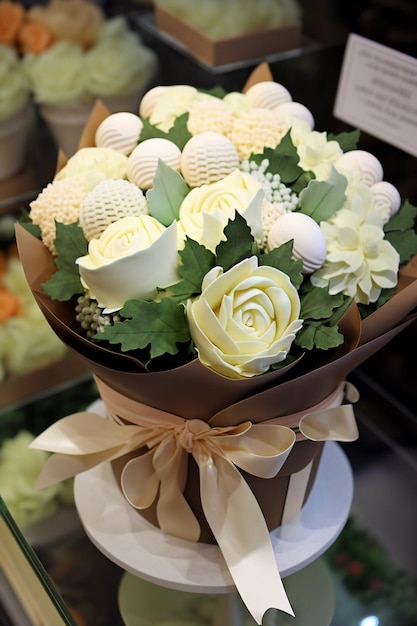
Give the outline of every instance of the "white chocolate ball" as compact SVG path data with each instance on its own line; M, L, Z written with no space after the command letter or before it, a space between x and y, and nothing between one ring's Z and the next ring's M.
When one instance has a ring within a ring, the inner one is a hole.
M311 129L314 129L315 121L313 116L309 109L302 104L297 102L292 101L290 102L285 102L279 105L275 109L275 111L284 116L287 116L304 121L308 123Z
M323 264L326 256L327 248L325 239L319 225L310 216L297 212L283 214L277 219L272 226L268 238L268 250L271 250L290 240L294 240L293 247L293 256L303 261L302 273L309 274L319 269Z
M139 115L143 118L149 118L153 111L156 104L164 93L167 91L168 87L166 86L157 86L152 88L144 94L139 105Z
M360 181L369 186L382 181L384 175L382 166L379 160L372 154L363 150L352 150L341 155L334 163L337 170L348 171L355 169L359 171L360 175Z
M181 171L184 178L190 187L195 187L216 182L230 174L233 170L239 166L239 158L237 150L233 142L220 133L208 131L196 135L187 142L183 149L181 159Z
M129 112L117 112L107 117L98 127L95 136L95 143L97 147L111 148L127 156L136 147L139 141L140 134L143 127L143 121L136 115Z
M287 89L282 85L273 81L262 81L250 87L246 92L246 96L252 107L261 108L273 109L282 103L291 101L292 99L291 95Z
M127 169L127 177L129 181L134 183L143 190L149 190L153 185L153 180L157 170L159 160L161 160L173 169L180 171L181 152L177 146L172 141L161 138L152 138L139 143L128 158Z
M401 205L401 197L397 187L386 181L382 181L374 184L370 188L374 198L376 208L384 210L386 208L388 211L389 218L395 215L398 211Z

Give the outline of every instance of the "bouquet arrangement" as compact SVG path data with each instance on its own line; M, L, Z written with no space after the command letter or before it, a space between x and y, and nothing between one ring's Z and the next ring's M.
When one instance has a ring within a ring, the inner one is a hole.
M268 531L287 521L302 504L311 489L324 440L352 441L358 436L351 404L356 396L345 382L346 375L409 324L417 301L415 207L401 200L395 187L383 179L382 165L370 154L357 149L358 132L332 136L315 131L313 115L261 66L254 73L242 93L202 92L190 86L156 87L143 96L138 116L126 113L112 115L98 102L76 155L60 163L56 177L31 205L30 217L17 228L19 248L27 277L41 309L57 334L84 358L94 373L109 419L90 413L72 415L40 435L32 446L54 452L41 474L40 484L47 485L109 460L128 502L164 531L188 540L217 541L241 596L258 624L267 608L274 607L292 613L275 562ZM293 485L292 475L303 478Z

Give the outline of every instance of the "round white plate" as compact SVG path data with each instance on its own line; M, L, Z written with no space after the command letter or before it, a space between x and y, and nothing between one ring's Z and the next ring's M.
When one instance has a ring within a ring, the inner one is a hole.
M123 569L152 583L173 589L198 593L231 593L235 588L232 579L219 548L215 545L189 542L166 534L145 520L125 499L114 478L110 463L104 463L75 477L74 491L76 506L87 535L99 550ZM312 562L332 544L343 528L349 515L353 494L353 478L350 465L340 446L333 442L326 442L315 483L308 499L300 513L289 523L274 530L270 534L279 570L282 577L290 575Z

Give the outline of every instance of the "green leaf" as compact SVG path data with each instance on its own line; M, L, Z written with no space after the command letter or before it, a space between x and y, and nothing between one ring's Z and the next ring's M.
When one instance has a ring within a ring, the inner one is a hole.
M312 350L315 348L323 350L327 350L342 345L344 341L344 337L338 330L337 325L329 326L318 323L305 323L302 329L297 333L295 341L296 345L306 350Z
M301 212L309 216L319 224L322 221L326 221L338 210L343 206L346 197L345 193L347 185L347 181L346 177L338 173L333 168L329 181L322 181L312 180L304 190L300 193L300 204Z
M305 171L298 165L299 161L298 152L291 139L290 131L288 131L276 148L266 148L261 154L251 155L250 160L255 161L258 165L266 158L269 162L269 166L267 171L274 172L279 172L281 180L284 184L294 183Z
M326 136L328 141L337 141L339 144L343 152L346 152L357 149L360 138L360 131L358 129L348 132L343 132L338 134L334 134L330 133Z
M260 256L259 264L273 267L282 271L288 275L293 285L298 289L303 281L303 276L301 272L303 263L301 259L297 260L293 258L292 254L293 248L293 240L291 240L265 254Z
M386 234L385 239L390 242L393 247L397 250L400 256L400 265L410 260L417 252L417 234L411 230L406 231L391 231Z
M387 223L384 228L384 231L387 233L391 231L402 231L415 228L414 227L415 220L417 216L417 206L412 205L407 199L400 209Z
M56 221L56 234L55 245L58 255L55 260L56 265L58 269L47 282L43 283L42 287L45 293L52 299L62 301L66 301L75 295L82 293L83 289L79 275L79 271L76 259L87 254L87 243L82 230L77 223L65 225Z
M41 239L41 231L40 227L32 222L30 215L28 211L22 208L22 212L20 217L17 222L28 232L34 236L38 239Z
M177 145L180 150L182 150L187 142L192 136L188 129L187 123L188 121L188 113L184 113L184 114L175 119L173 126L172 126L167 133L151 124L148 119L142 120L144 125L141 131L140 138L141 142L147 139L154 138L162 138L170 140Z
M345 296L342 294L330 295L327 288L322 288L318 287L308 291L301 299L301 310L300 315L301 319L324 320L328 321L334 310L345 304Z
M185 343L190 340L190 336L183 306L179 305L169 298L165 298L158 302L149 302L142 300L128 300L121 310L120 315L126 319L122 322L117 322L112 326L105 327L103 331L95 335L94 338L107 340L111 344L120 344L122 352L141 349L150 347L150 359L156 358L165 354L175 354L179 351L178 344Z
M242 215L236 211L234 219L229 221L224 230L226 241L221 241L216 248L216 263L226 271L244 259L253 256L253 246L254 240L250 228Z
M201 293L201 285L204 277L216 264L216 259L214 254L202 245L191 239L187 236L184 247L179 253L182 263L178 270L182 280L175 284L166 288L166 291L172 295L176 302L183 302L195 295Z
M198 90L200 93L207 94L220 99L223 99L226 94L227 96L227 92L224 89L224 88L219 85L218 85L214 87L206 90L206 89L199 88Z
M168 226L178 219L180 206L190 189L181 175L175 170L159 159L157 169L153 183L153 188L148 191L146 195L149 205L150 215L155 218L164 225Z
M304 172L299 176L295 182L291 184L291 188L293 192L299 195L302 191L302 190L306 188L310 182L310 181L315 179L314 173L309 171L305 172Z
M407 199L395 216L394 215L384 227L385 239L390 242L400 255L400 264L407 262L417 253L417 235L414 228L415 220L417 216L417 207L412 205Z

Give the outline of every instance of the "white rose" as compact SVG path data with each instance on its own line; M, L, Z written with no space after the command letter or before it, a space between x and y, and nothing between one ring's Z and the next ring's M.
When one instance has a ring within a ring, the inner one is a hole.
M97 299L100 306L110 310L120 309L127 300L135 298L150 300L157 298L157 288L164 288L178 281L179 277L177 273L178 262L176 222L167 228L150 216L145 215L138 217L124 217L107 227L99 238L90 241L87 255L77 259L81 278L87 287L91 296Z
M218 182L192 189L182 202L179 212L179 225L183 233L213 251L221 240L225 240L223 232L229 220L234 218L236 210L246 219L254 237L259 243L263 238L262 215L262 206L264 195L261 185L249 174L236 170Z
M198 351L200 361L209 368L229 378L240 378L251 377L266 372L270 366L285 359L297 332L302 327L302 320L298 319L300 311L300 301L297 291L286 274L277 269L267 266L258 266L257 257L252 257L239 263L224 273L220 267L214 268L204 277L201 294L195 301L189 301L187 305L187 316L191 335Z

